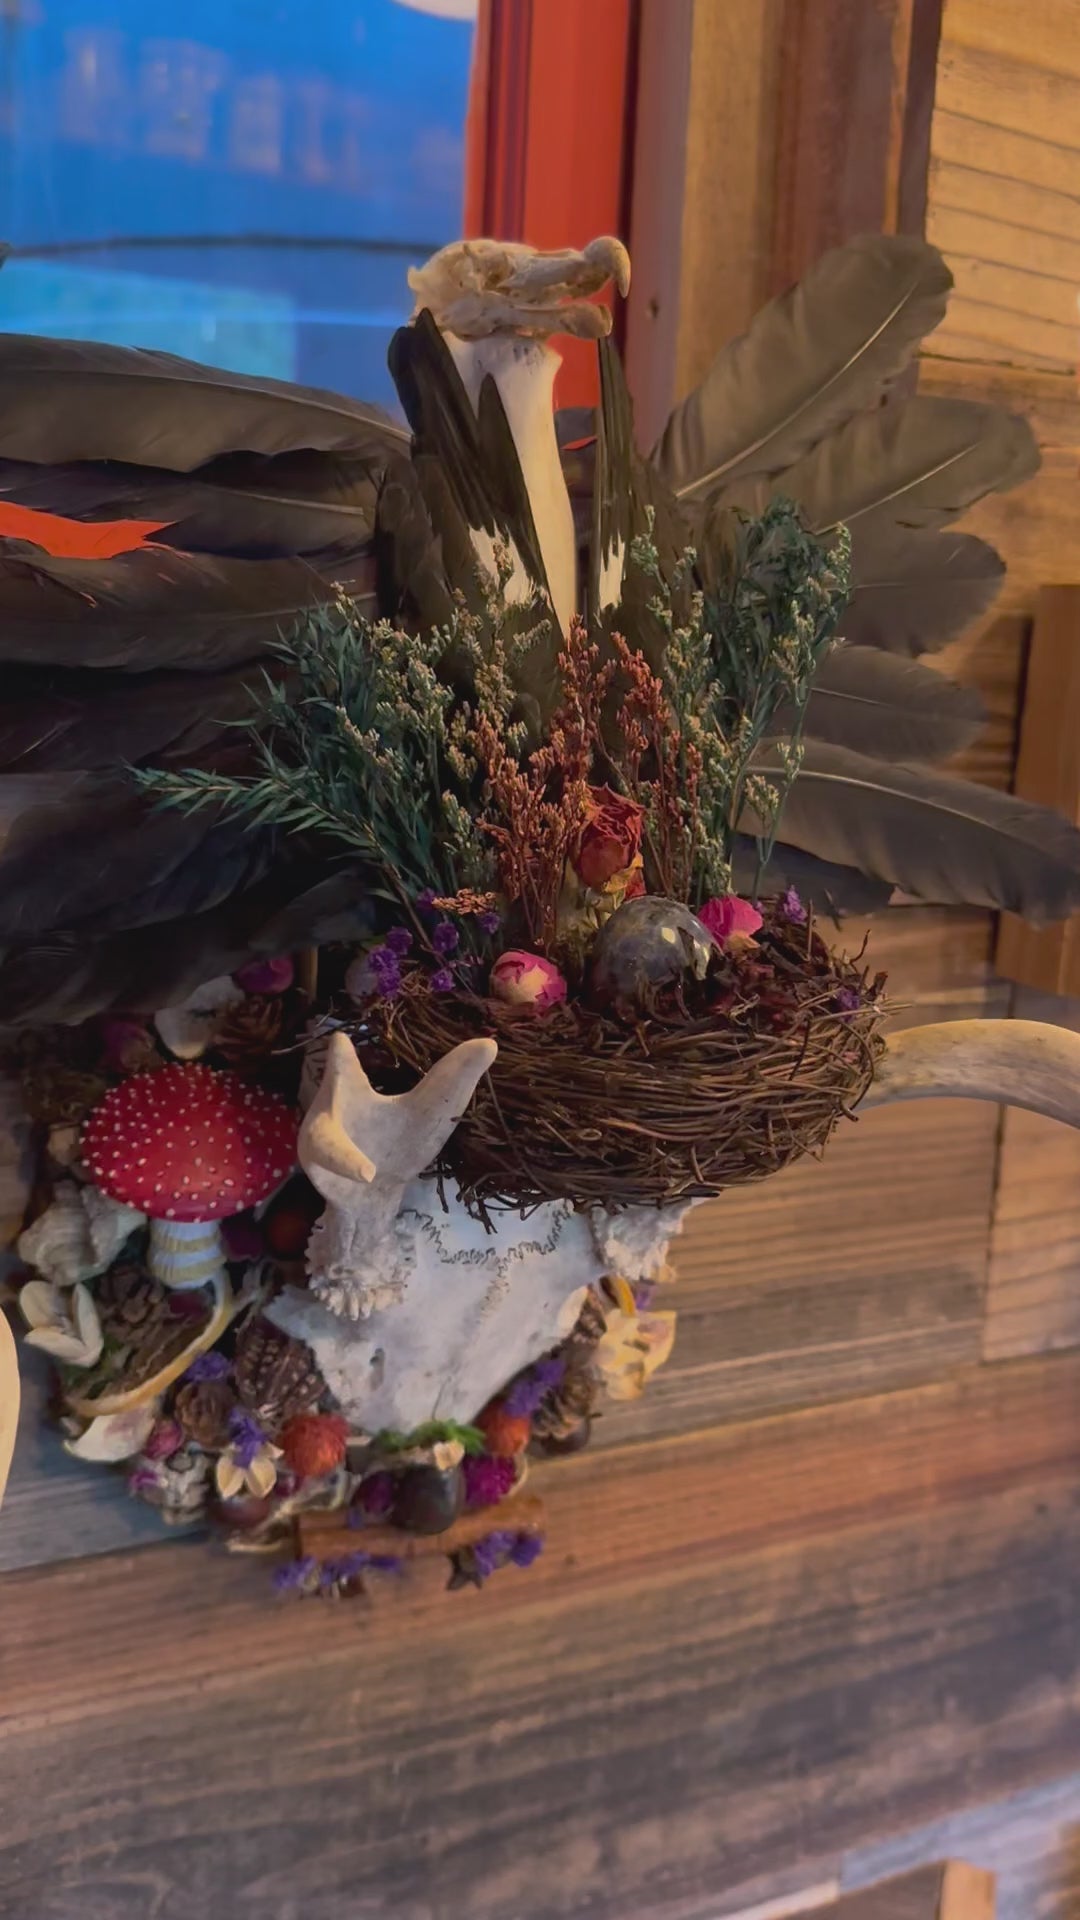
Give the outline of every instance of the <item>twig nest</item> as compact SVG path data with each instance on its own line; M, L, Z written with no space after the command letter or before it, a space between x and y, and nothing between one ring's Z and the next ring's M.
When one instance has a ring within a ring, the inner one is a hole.
M693 981L703 981L718 950L711 934L688 906L659 896L645 895L625 901L603 925L592 949L591 984L594 998L602 1004L648 1010L660 993Z

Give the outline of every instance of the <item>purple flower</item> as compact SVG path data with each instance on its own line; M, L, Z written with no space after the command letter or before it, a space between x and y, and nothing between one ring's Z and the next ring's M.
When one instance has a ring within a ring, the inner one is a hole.
M516 1537L513 1533L505 1530L494 1530L473 1545L472 1554L475 1571L481 1580L486 1579L504 1563L514 1549Z
M401 957L409 953L413 944L413 935L406 927L395 927L386 934L385 947L396 956Z
M483 934L490 936L497 934L501 926L501 916L493 910L488 910L480 915L478 919L478 927Z
M511 1563L520 1568L526 1569L532 1565L543 1551L543 1540L539 1535L518 1534L510 1553Z
M232 1372L232 1364L225 1355L215 1351L211 1351L195 1358L186 1370L185 1379L195 1383L223 1380Z
M327 1560L322 1563L319 1576L320 1591L329 1592L338 1585L361 1578L366 1571L398 1571L401 1564L399 1557L390 1555L370 1555L358 1549L335 1560Z
M786 919L795 924L805 924L807 917L807 912L795 887L790 885L781 897L780 904L780 911Z
M229 1429L236 1465L244 1471L251 1466L257 1454L266 1443L266 1435L257 1420L244 1410L236 1408L230 1416Z
M349 1513L349 1526L361 1527L371 1520L383 1519L389 1514L394 1503L396 1488L395 1476L387 1471L379 1471L365 1478L357 1491L355 1502Z
M304 1556L282 1566L275 1570L272 1577L274 1588L281 1593L301 1593L308 1589L311 1581L318 1569L318 1561L312 1556Z
M434 912L434 903L436 896L434 889L429 887L423 890L416 898L415 904L420 913L428 916Z
M655 1286L650 1283L638 1283L633 1289L635 1305L639 1312L648 1312L652 1305L656 1291Z
M509 1494L515 1483L516 1470L513 1458L485 1456L465 1457L463 1468L466 1506L472 1508L495 1506Z
M862 998L857 989L852 986L841 986L834 995L834 1004L838 1010L845 1014L849 1014L859 1010L862 1005Z
M446 957L455 953L460 943L460 934L450 921L443 920L436 925L432 937L432 944L437 954Z
M447 993L454 990L456 983L453 972L447 968L441 968L431 975L429 983L431 990L437 993Z
M554 1358L539 1361L532 1369L518 1377L511 1385L505 1396L504 1405L507 1412L514 1417L532 1417L549 1393L560 1385L565 1373L565 1364L562 1359Z
M373 981L376 993L383 998L394 998L401 989L401 977L399 956L387 944L371 951L367 957L367 969Z

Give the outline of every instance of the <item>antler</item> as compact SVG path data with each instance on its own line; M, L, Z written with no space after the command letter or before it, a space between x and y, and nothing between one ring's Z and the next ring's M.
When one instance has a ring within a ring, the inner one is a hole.
M1018 1106L1080 1127L1080 1034L1043 1023L1021 1020L991 1020L971 1019L905 1030L889 1039L887 1053L861 1106L870 1107L907 1099L947 1097L973 1098Z
M313 1291L335 1310L356 1319L400 1297L406 1277L397 1253L394 1227L407 1186L431 1166L463 1115L479 1081L496 1057L496 1042L480 1038L463 1042L445 1055L409 1093L385 1097L374 1090L347 1035L336 1031L330 1038L322 1080L301 1127L298 1148L299 1162L328 1205L312 1232L307 1256Z

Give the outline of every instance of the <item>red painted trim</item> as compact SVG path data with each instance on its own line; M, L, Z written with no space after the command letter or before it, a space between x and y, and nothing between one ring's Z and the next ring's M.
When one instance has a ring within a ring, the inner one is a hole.
M606 232L626 238L637 7L634 0L481 0L467 158L466 231L548 248L579 246ZM561 405L592 404L597 394L595 352L586 342L560 342L564 364L557 384Z

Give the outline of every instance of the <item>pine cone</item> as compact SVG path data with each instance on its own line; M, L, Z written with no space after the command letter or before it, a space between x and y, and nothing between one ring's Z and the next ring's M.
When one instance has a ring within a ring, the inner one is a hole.
M108 1081L99 1075L83 1071L55 1062L47 1061L26 1070L22 1076L22 1094L26 1109L32 1119L50 1126L63 1122L81 1122L108 1090Z
M164 1286L145 1272L137 1263L128 1261L115 1265L95 1283L95 1299L105 1331L114 1339L121 1340L156 1322L165 1320L168 1316L168 1293Z
M221 1026L214 1041L214 1050L235 1068L257 1065L271 1052L281 1032L284 1012L281 995L251 995L227 1009Z
M241 1399L263 1425L272 1430L315 1406L325 1390L325 1383L308 1345L293 1338L262 1316L249 1321L238 1338L233 1376Z
M230 1442L230 1417L237 1404L230 1385L224 1380L189 1381L180 1388L174 1399L173 1412L189 1439L208 1452L222 1451Z
M586 1421L591 1419L602 1396L601 1384L589 1366L569 1371L560 1386L546 1398L533 1417L532 1437L535 1442L563 1441Z

